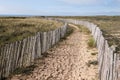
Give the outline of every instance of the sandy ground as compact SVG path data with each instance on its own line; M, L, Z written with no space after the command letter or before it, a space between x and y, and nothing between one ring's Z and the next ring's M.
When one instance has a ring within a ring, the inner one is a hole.
M91 55L91 53L96 52L96 49L88 49L86 40L87 41L89 37L90 36L85 34L81 32L80 32L78 28L76 28L74 32L65 40L61 42L48 51L47 50L48 56L46 58L37 60L36 62L38 66L39 67L36 67L32 73L33 74L27 75L16 75L11 78L11 80L98 80L97 77L98 71L97 67L99 67L94 65L88 66L88 64L89 60L94 61L92 60L97 60L97 55ZM74 27L76 27L75 25Z

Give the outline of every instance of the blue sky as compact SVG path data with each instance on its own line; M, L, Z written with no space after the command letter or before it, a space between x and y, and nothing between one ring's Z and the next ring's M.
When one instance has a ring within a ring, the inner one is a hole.
M0 0L0 14L9 15L60 15L64 16L68 15L69 17L69 15L73 16L90 15L120 15L120 0Z

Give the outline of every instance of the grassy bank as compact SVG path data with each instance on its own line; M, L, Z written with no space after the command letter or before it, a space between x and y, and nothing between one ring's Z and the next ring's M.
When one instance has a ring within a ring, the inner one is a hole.
M40 31L42 32L52 30L56 29L55 28L63 26L63 23L55 21L47 20L46 20L42 18L32 18L18 17L19 18L13 17L12 18L8 17L10 18L2 17L0 19L0 45L7 43L12 42L19 40L23 40L22 39L35 34L35 33Z
M118 45L119 48L120 46L120 16L70 16L64 17L66 16L59 17L59 16L56 18L74 19L80 20L87 21L91 22L99 26L102 31L104 36L106 39L106 41L107 39L110 46L113 45Z
M120 16L98 16L96 17L85 17L78 19L81 20L86 20L95 24L99 26L102 31L104 36L105 36L106 40L108 40L109 45L116 45L120 46L120 39L119 41L120 37Z

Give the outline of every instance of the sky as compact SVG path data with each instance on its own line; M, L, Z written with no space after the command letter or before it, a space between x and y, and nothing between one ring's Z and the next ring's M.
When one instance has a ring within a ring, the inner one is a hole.
M120 15L120 0L0 0L0 15L33 15L50 16L82 16L99 15Z

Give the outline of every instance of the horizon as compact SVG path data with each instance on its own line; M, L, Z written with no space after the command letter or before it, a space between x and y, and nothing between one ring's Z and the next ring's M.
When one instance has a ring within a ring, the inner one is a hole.
M109 16L107 17L112 16L120 16L120 15L28 15L30 14L22 15L11 14L9 15L10 14L4 15L5 14L0 14L0 17L37 17L46 16L47 17L56 16L60 17L58 16L63 17L78 17L76 16L81 17L98 17L101 16L99 17L105 16Z
M107 17L112 16L120 16L120 15L31 15L27 14L23 15L22 13L22 15L16 14L0 14L0 17L36 17L47 16L45 17L49 16L47 17L54 16L58 16L63 17L61 16L66 17L78 17L76 16L81 17L98 17L101 16L99 17L104 16L109 16Z

